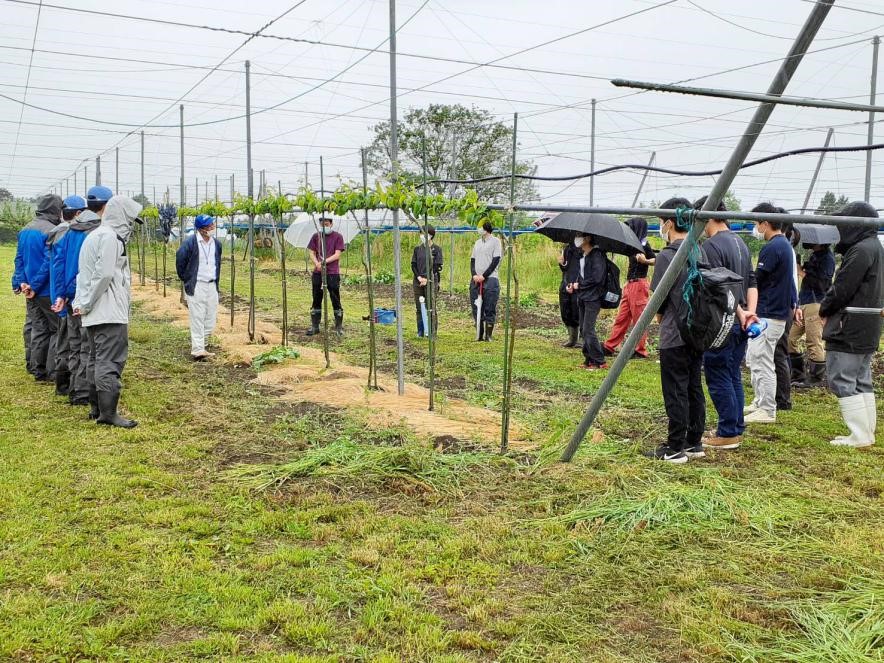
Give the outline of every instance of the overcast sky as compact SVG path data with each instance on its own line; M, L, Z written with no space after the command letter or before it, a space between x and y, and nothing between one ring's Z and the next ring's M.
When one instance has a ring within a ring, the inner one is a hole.
M84 164L93 184L96 154L102 154L103 183L115 188L114 147L120 147L120 192L139 190L139 130L145 130L145 188L148 196L170 189L173 200L179 197L178 99L184 99L186 124L219 121L185 128L185 177L188 201L193 203L194 180L209 181L211 197L217 175L222 198L228 198L232 173L238 190L245 191L245 59L252 62L253 165L289 191L302 184L307 161L312 183L318 189L319 157L324 156L329 189L340 179L360 178L358 150L370 140L370 126L389 117L389 55L339 46L388 49L388 0L258 0L254 2L145 0L54 0L54 7L0 0L4 28L0 37L0 185L23 197L43 192L68 177L68 191L83 191ZM590 98L598 98L596 166L645 162L655 150L657 166L693 169L721 168L752 113L752 103L646 92L639 94L610 85L611 77L667 82L703 77L695 85L764 92L779 63L773 62L726 73L719 72L783 57L813 5L806 0L676 0L661 7L662 0L406 0L397 3L398 37L399 116L409 107L458 102L486 108L507 123L519 112L519 158L531 158L545 176L589 171ZM868 101L873 34L884 31L884 3L873 0L838 0L808 54L787 91L793 95ZM864 144L867 130L865 113L786 107L777 108L752 154L756 157L794 148L823 145L828 126L835 126L834 145ZM812 155L780 160L741 172L732 188L745 208L767 199L789 208L801 207L818 156ZM857 153L827 156L813 200L829 189L854 199L863 197L865 155ZM640 199L647 202L679 194L694 198L708 192L712 178L650 176ZM313 45L258 36L247 43L244 35L67 11L62 6L253 32L288 11L265 34L324 42ZM642 175L636 171L596 177L596 204L630 204ZM588 181L539 186L542 199L562 204L588 203ZM884 154L873 159L872 203L884 204ZM432 56L528 69L532 71L437 61ZM511 57L506 56L580 31L584 32ZM878 142L884 142L884 126L878 125Z

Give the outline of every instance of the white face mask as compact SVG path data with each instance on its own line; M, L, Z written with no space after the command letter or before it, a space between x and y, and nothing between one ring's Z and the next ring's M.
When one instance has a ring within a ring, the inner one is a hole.
M669 222L662 222L658 228L658 232L660 236L664 241L664 242L668 243L668 233L664 231L664 224Z
M332 228L327 226L323 226L323 234L328 235L332 232L333 229Z
M578 237L573 240L573 242L575 247L580 248L582 247L583 240L582 237Z
M764 240L765 238L764 234L760 231L759 227L757 224L753 227L752 232L752 236L756 239L760 240Z

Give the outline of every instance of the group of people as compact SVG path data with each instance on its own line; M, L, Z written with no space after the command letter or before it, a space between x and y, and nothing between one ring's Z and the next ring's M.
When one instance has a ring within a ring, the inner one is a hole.
M678 320L688 268L681 271L658 313L659 331L658 343L663 399L669 422L666 442L648 455L674 464L705 456L705 449L731 450L740 447L747 424L775 424L778 410L792 409L791 390L827 385L839 400L840 411L850 434L831 440L836 446L863 447L875 444L876 413L871 371L872 356L878 347L882 324L881 315L848 313L846 307L881 309L884 304L884 251L873 225L843 225L836 250L843 258L836 274L834 253L829 245L813 245L803 262L795 251L802 241L794 227L776 219L757 221L752 236L764 242L754 266L746 243L725 221L712 219L706 223L699 261L707 268L724 267L741 280L741 293L731 334L721 347L700 353L683 339ZM631 256L620 307L609 338L601 344L595 329L604 291L605 257L590 235L580 235L564 249L558 261L563 274L560 289L560 311L569 335L565 347L576 347L582 334L583 368L593 370L608 368L604 357L613 355L646 306L651 291L657 288L690 228L683 214L660 217L660 234L666 246L656 255L647 240L647 225L641 217L627 221L645 249ZM837 213L843 216L878 218L875 208L864 202L853 202ZM705 433L705 399L702 382L704 372L708 392L719 418L715 429ZM674 197L661 204L660 209L703 209L705 197L692 204L687 199ZM741 368L748 364L753 392L752 402L746 405ZM785 214L785 210L763 202L751 211L771 215ZM646 333L638 342L633 358L648 358ZM800 353L799 340L806 336L807 354ZM753 323L759 323L752 339L747 331ZM651 266L655 268L650 284L646 276Z

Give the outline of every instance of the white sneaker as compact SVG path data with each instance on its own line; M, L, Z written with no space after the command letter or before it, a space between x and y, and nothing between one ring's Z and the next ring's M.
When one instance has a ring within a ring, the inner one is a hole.
M202 361L209 358L214 356L214 354L203 350L202 351L192 352L191 356L194 361Z
M849 437L839 436L829 442L834 446L844 446L854 448L864 448L874 445L873 430L864 395L861 394L838 399L842 417L850 433Z
M743 412L744 416L744 417L748 415L753 413L759 409L758 405L753 402L749 405L745 407Z
M771 414L762 409L756 409L746 416L744 418L745 423L776 423L776 413Z

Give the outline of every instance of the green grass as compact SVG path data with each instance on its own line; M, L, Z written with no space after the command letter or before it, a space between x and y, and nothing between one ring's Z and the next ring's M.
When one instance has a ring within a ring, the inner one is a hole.
M400 427L371 430L360 412L287 404L251 383L253 370L190 362L186 332L134 312L123 402L140 427L130 431L105 430L85 420L85 409L66 406L23 372L20 335L23 303L5 290L0 297L7 313L0 320L0 389L9 396L0 402L0 660L265 661L881 661L884 644L884 480L881 445L863 452L831 447L826 441L841 430L834 398L824 393L801 394L777 427L751 429L743 449L679 467L660 467L638 453L662 439L664 422L656 362L632 362L600 418L597 435L586 442L570 466L554 459L602 377L573 369L578 354L560 349L553 305L542 301L523 322L516 341L514 417L541 449L503 457L462 442L438 451ZM477 351L461 297L443 301L439 356L440 403L453 396L499 409L500 340ZM365 364L364 290L344 289L348 334L333 347L350 361ZM416 338L409 308L406 369L411 380L426 382L426 344ZM263 313L278 317L278 276L266 262L256 280ZM307 323L309 288L304 277L292 275L289 290L294 329ZM393 328L381 327L381 368L391 368ZM0 277L8 279L12 253L0 246Z

